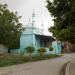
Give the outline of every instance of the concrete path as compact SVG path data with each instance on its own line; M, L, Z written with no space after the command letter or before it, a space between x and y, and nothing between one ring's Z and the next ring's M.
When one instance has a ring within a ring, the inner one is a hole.
M68 75L75 75L75 60L71 62L69 70L70 74Z
M75 75L75 59L71 61L67 64L66 68L65 75Z
M22 64L6 67L2 68L0 68L0 75L59 75L59 72L64 63L65 63L73 59L75 59L75 54L65 54L65 55L59 58L48 60L41 61L37 62L34 62L30 63L32 62L28 63Z
M69 69L70 73L69 75L75 75L75 60L71 62L70 67Z

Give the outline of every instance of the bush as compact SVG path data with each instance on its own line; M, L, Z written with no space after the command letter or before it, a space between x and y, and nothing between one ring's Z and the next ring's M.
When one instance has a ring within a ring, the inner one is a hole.
M43 54L47 51L46 50L45 48L40 48L39 50L38 48L38 53L40 53L41 55L45 55Z
M52 52L54 50L53 47L50 47L49 50L50 51Z
M49 50L52 51L54 50L53 47L50 47Z
M25 48L26 52L30 54L30 57L31 55L35 50L35 48L31 46L29 46Z

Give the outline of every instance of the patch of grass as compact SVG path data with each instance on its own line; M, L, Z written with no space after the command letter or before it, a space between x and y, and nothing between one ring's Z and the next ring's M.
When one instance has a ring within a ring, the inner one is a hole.
M19 64L27 62L35 61L44 60L55 58L56 58L61 56L53 54L48 55L40 56L42 55L31 56L33 57L27 56L19 56L8 54L0 54L0 67L8 66L12 65Z
M28 61L30 60L26 57L17 56L8 54L2 54L4 55L0 55L0 67L6 66L10 66L11 65L23 63Z
M32 62L33 61L45 60L55 58L60 57L60 55L51 54L49 55L40 56L42 55L33 56L32 58Z

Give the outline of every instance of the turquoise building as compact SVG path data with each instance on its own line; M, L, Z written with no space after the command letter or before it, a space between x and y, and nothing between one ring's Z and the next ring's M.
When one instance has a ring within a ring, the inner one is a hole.
M35 13L33 12L33 14L32 14L32 22L30 23L30 20L29 23L25 26L25 30L22 33L21 37L20 37L20 48L15 50L12 50L12 52L14 52L14 53L22 53L22 52L25 52L25 48L29 46L33 46L35 48L35 52L34 53L37 53L37 49L44 47L43 48L46 48L47 51L46 53L49 53L50 51L49 51L49 48L51 46L51 43L54 49L56 50L53 53L56 53L57 54L61 52L58 52L59 49L58 49L58 47L54 47L55 45L58 45L58 43L52 41L55 41L55 39L52 36L46 35L44 34L43 24L42 24L42 29L40 29L36 27L36 24L35 24ZM53 42L53 43L52 43ZM60 47L61 47L61 46Z
M51 44L53 40L54 42L54 38L51 36L44 35L41 33L42 32L38 30L38 29L30 27L26 27L25 31L23 32L21 37L20 40L20 50L23 51L27 46L31 46L35 47L36 51L38 50L36 49L42 48L42 47L47 49L47 47L48 49Z

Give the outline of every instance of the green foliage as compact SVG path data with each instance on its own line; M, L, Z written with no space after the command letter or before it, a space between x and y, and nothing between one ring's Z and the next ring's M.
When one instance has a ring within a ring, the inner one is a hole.
M5 54L0 54L0 67L9 66L11 65L24 63L28 61L29 59L27 57L23 57L15 55Z
M22 29L22 25L23 24L19 23L20 16L17 15L17 12L15 12L15 13L10 11L7 7L7 4L2 5L1 3L0 6L0 44L4 44L6 46L10 49L15 48L19 48L20 41L20 37Z
M53 2L52 2L49 0L47 0L47 6L46 6L49 11L50 12L52 17L54 17L53 22L54 20L54 27L53 25L50 29L49 27L49 31L53 33L54 36L58 39L62 41L69 41L71 43L75 43L75 0L53 0Z
M38 54L39 52L41 55L45 55L43 54L47 51L46 50L45 48L39 48L38 50Z
M47 51L46 50L45 48L40 48L39 50L38 48L38 53L43 52L43 53Z
M35 48L31 46L29 46L25 48L26 52L32 54L35 50Z
M27 63L25 62L36 61L43 60L55 58L60 57L59 55L55 55L55 54L40 56L42 55L31 56L33 57L25 56L14 55L6 54L0 54L0 67L8 66L18 64ZM32 57L32 60L31 59Z
M50 47L49 50L52 51L54 50L53 47Z
M46 60L54 58L61 57L59 55L51 54L49 55L42 55L44 56L40 55L37 55L32 57L32 61L37 61L42 60Z

